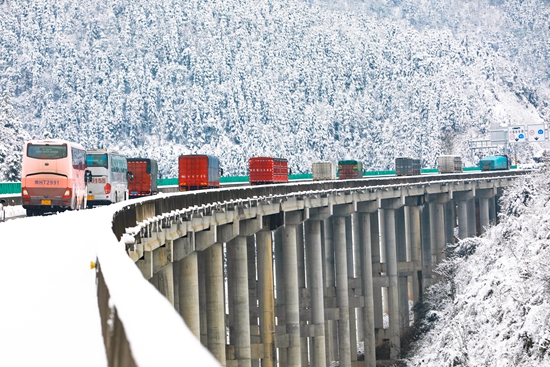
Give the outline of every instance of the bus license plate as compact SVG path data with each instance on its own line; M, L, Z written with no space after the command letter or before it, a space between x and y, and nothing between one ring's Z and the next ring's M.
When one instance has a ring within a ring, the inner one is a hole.
M94 200L94 195L88 195L87 198L87 200Z
M51 200L41 200L41 204L44 205L51 205Z

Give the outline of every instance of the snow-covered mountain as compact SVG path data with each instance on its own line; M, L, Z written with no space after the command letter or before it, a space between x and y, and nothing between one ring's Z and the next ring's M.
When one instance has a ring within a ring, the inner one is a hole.
M459 242L448 260L440 265L437 271L441 282L432 287L426 303L428 309L422 330L426 332L418 343L414 355L409 358L407 365L411 367L470 366L526 367L550 365L550 218L548 207L550 200L549 178L550 168L550 156L546 155L545 165L540 171L516 181L502 198L502 211L499 216L500 222L480 238L469 238Z
M309 172L312 161L356 158L364 161L366 169L390 169L396 156L421 157L425 166L434 166L438 154L461 154L470 165L477 159L469 156L467 140L487 136L490 125L540 123L548 122L550 113L549 62L550 51L549 2L540 0L473 0L469 1L407 0L347 1L253 0L82 0L0 0L0 92L9 94L15 116L32 138L40 138L45 134L81 142L86 148L111 147L133 156L145 156L158 159L164 177L175 176L178 154L207 153L219 156L227 175L245 174L249 156L270 155L288 158L293 172ZM1 136L0 166L8 159L7 154L21 148L19 141ZM530 157L530 147L524 147L523 156Z

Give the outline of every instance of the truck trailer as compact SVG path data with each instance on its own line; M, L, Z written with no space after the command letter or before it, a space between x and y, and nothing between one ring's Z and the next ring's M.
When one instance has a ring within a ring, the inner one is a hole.
M331 180L335 179L336 173L335 174L334 164L331 162L317 162L312 164L312 180L314 181L327 180Z
M143 158L127 158L128 166L128 171L131 177L128 183L129 198L133 198L154 195L158 192L157 186L158 172L158 168L157 161L153 159Z
M209 155L181 155L178 160L179 173L178 176L178 183L179 191L187 191L214 188L220 188L220 178L222 171L220 167L220 162L217 157Z
M421 174L421 165L420 160L408 157L399 157L395 159L395 172L397 176L412 176Z
M510 162L507 155L498 155L496 156L489 156L484 158L479 161L479 164L481 171L502 170L510 170Z
M443 174L448 173L461 173L463 170L461 157L454 155L442 155L438 157L438 169L439 173Z
M251 185L260 185L267 184L284 183L288 182L289 170L287 160L283 158L263 157L253 157L249 159L249 181Z
M342 160L338 162L338 179L354 179L363 177L363 166L361 161L353 160Z

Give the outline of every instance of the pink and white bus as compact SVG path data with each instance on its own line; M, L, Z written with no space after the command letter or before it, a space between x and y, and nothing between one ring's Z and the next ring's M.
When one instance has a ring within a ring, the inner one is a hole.
M37 140L28 142L24 148L22 164L22 204L29 216L52 212L80 209L86 208L86 185L90 175L86 170L86 151L81 145L63 140Z

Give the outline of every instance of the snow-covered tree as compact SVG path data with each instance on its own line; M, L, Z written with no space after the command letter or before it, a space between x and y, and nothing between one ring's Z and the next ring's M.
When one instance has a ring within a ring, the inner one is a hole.
M10 95L5 91L0 97L0 181L15 182L20 180L22 153L25 141L28 139L28 135L23 129L22 124L17 118L13 107L11 103Z

